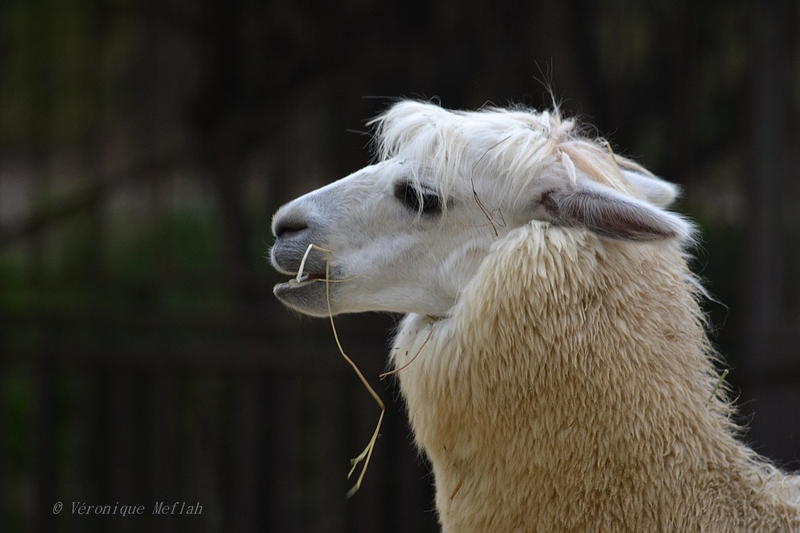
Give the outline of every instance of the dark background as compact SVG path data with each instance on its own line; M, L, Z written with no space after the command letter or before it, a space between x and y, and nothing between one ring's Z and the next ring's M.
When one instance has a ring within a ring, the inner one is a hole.
M327 321L298 317L279 306L270 291L279 278L267 264L270 216L286 200L357 170L370 161L365 122L399 96L433 99L452 109L521 102L541 109L552 104L543 82L552 86L566 113L593 125L621 152L685 188L677 209L699 222L703 237L694 266L716 300L707 303L713 339L723 355L749 441L757 451L790 468L800 469L800 88L799 3L737 0L377 1L4 0L0 10L0 531L175 531L386 532L435 531L430 476L412 446L395 383L378 381L395 317L365 315L337 320L344 345L388 404L386 421L361 492L346 502L348 459L360 453L376 423L379 410L338 354ZM145 505L144 517L73 516L72 502L100 505ZM151 516L159 501L203 505L200 516Z

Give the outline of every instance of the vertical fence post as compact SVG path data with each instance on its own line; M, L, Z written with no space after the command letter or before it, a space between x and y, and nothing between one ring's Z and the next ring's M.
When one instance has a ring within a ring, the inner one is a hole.
M152 498L145 503L152 505L161 501L170 502L183 497L178 491L177 474L177 458L179 454L178 433L179 421L177 388L178 389L175 367L156 364L152 370L153 390L151 415L148 420L152 433L151 474L152 486L150 494ZM173 515L153 517L152 531L159 533L170 533L176 531L176 521Z
M296 376L279 373L270 388L269 415L269 425L266 429L266 440L270 445L266 452L269 463L269 477L267 499L269 514L270 531L301 531L300 487L301 475L300 467L302 438L300 409L302 381Z
M311 504L314 510L314 521L310 526L311 530L321 533L335 533L344 531L345 519L345 487L343 471L348 464L342 461L345 456L343 449L345 438L343 403L344 392L342 384L341 373L330 374L316 373L308 378L310 387L309 394L309 410L313 413L310 418L314 429L309 437L308 454L314 469L313 482L308 491L312 499Z
M34 377L35 382L34 439L35 452L34 457L35 489L33 512L33 532L38 533L49 533L55 529L55 516L52 511L55 501L56 467L57 469L55 437L55 404L56 372L50 359L42 356L35 364Z
M236 373L234 384L233 412L232 477L231 511L229 531L239 533L255 533L260 531L259 524L263 517L259 511L265 504L259 500L260 479L262 471L263 452L260 443L263 433L262 428L263 412L259 387L262 381L260 374L249 371Z
M134 480L133 457L134 428L133 430L134 406L133 391L134 387L133 368L128 365L118 363L111 371L109 402L108 410L106 415L109 420L109 434L108 466L106 471L108 475L107 485L111 488L108 494L110 501L99 501L94 505L113 504L118 501L122 504L133 501L133 484ZM122 533L133 532L133 520L119 520L115 517L103 517L107 527L113 525L113 529Z
M781 376L790 376L798 364L796 347L789 340L796 334L790 330L787 318L786 228L783 201L788 191L789 151L797 147L789 145L790 134L791 82L788 76L792 46L790 21L796 16L796 4L782 0L768 0L754 5L753 29L755 46L752 81L752 129L754 169L752 183L750 229L746 282L746 339L744 348L745 398L757 398L757 403L741 402L749 412L757 411L759 415L753 418L751 437L763 446L759 451L770 456L797 461L800 457L796 443L800 441L800 421L796 417L800 402L800 388L796 383L786 382ZM793 435L796 444L789 443Z

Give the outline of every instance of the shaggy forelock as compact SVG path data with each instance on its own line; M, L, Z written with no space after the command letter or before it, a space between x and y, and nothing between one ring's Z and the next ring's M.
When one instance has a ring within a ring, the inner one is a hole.
M558 172L574 183L576 170L582 172L594 180L629 194L634 193L620 171L626 169L650 175L648 171L632 161L614 154L606 140L581 134L575 120L563 118L558 110L540 112L520 107L508 109L488 107L478 111L450 111L430 103L408 100L397 103L368 123L375 128L374 143L377 160L397 158L408 166L410 178L417 179L424 176L439 187L444 194L458 186L459 181L487 174L503 181L504 185L518 192L543 172Z

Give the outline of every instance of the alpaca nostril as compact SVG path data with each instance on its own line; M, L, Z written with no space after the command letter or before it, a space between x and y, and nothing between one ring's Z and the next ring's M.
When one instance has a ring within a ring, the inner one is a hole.
M274 227L274 235L279 238L287 234L296 233L300 232L308 228L308 226L304 221L298 220L280 220L282 221L277 221Z

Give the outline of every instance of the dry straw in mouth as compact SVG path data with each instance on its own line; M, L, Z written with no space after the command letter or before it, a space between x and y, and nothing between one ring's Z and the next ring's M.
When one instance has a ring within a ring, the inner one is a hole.
M359 490L376 443L385 413L385 406L383 402L367 381L358 367L350 357L344 351L338 336L334 321L330 297L330 282L335 281L347 281L345 280L330 280L330 262L332 251L318 246L312 243L308 247L302 259L296 279L300 283L308 255L313 249L327 254L324 283L326 283L326 298L330 322L334 338L341 355L353 369L364 386L381 409L381 413L371 438L364 450L355 458L351 460L352 467L347 476L349 480L359 464L363 461L363 465L355 484L347 493L347 498L351 497Z

